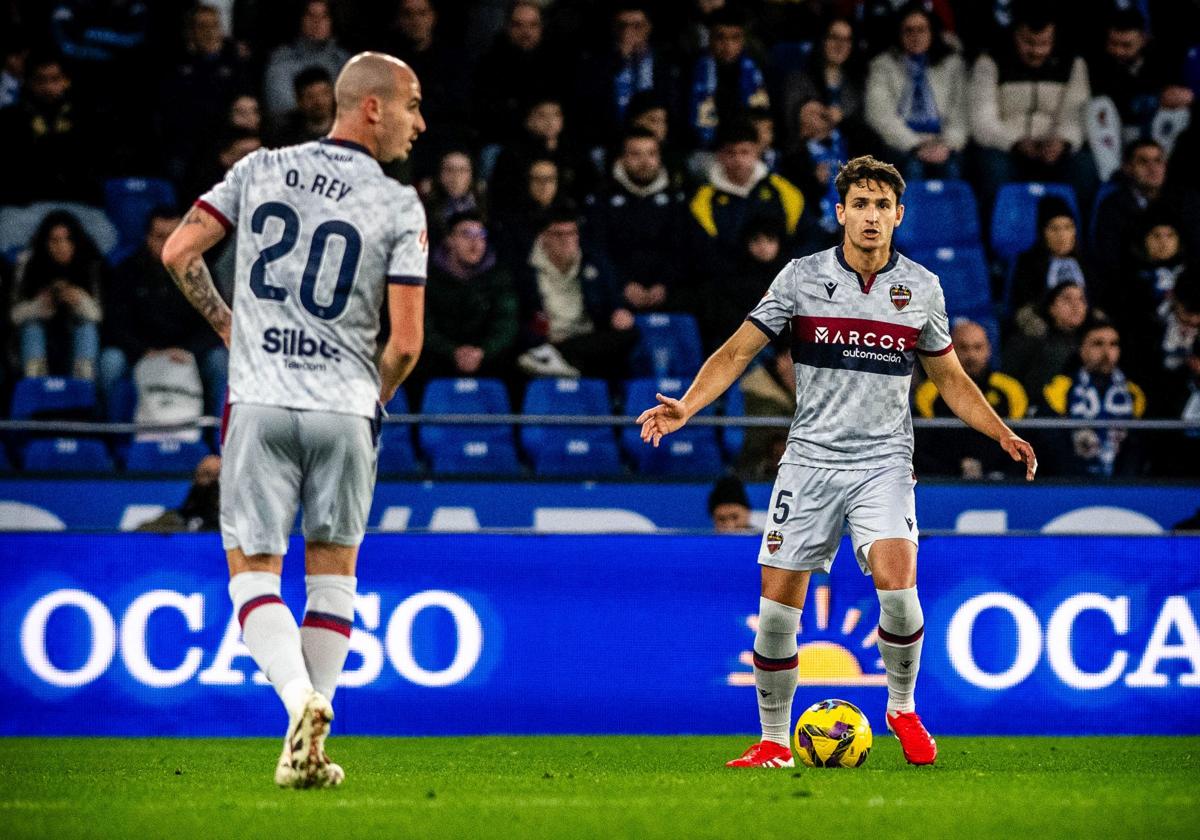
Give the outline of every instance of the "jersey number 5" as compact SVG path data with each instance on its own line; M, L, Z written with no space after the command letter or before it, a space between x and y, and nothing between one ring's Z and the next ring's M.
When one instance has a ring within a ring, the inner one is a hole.
M313 232L308 256L300 287L300 301L306 311L323 320L334 320L345 310L356 276L362 245L361 235L351 224L340 220L328 220L319 224ZM262 235L268 219L275 218L283 222L282 235L277 242L261 250L250 271L249 286L257 298L282 302L288 297L288 289L268 283L265 270L269 264L289 254L296 246L300 232L300 219L295 210L280 202L268 202L259 206L252 215L251 226L253 233ZM316 284L329 239L335 235L345 242L332 299L327 305L316 300Z

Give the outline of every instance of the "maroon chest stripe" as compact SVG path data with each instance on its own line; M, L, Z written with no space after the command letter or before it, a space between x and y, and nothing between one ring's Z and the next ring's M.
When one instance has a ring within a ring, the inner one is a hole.
M792 323L794 341L809 342L850 344L868 347L884 346L888 349L914 349L921 330L906 325L867 319L809 316L793 316Z

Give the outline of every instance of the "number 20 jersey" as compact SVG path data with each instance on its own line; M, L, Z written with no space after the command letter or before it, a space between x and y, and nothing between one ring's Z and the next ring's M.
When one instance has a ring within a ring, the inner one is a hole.
M236 273L232 305L233 319L229 377L229 401L375 417L381 384L374 357L386 284L425 285L427 261L427 234L424 210L415 191L387 177L365 148L346 141L326 139L280 149L255 151L234 165L220 183L196 201L197 206L215 216L236 238Z

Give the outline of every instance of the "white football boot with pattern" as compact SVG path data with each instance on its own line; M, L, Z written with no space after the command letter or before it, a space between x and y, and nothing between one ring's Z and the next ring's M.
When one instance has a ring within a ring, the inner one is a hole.
M344 770L329 759L324 750L324 743L334 716L331 705L320 693L313 691L307 698L300 715L290 726L275 773L275 782L282 787L304 788L317 787L333 787L343 783L345 776Z

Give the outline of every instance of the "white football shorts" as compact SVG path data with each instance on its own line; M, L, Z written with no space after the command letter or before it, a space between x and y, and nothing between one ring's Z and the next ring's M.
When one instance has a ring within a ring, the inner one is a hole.
M758 564L796 571L829 571L839 546L844 526L848 522L856 559L864 574L870 574L868 555L871 544L879 539L902 538L917 544L919 533L916 520L914 488L917 480L910 466L901 463L865 470L830 469L784 463L780 465L771 500L758 558Z

